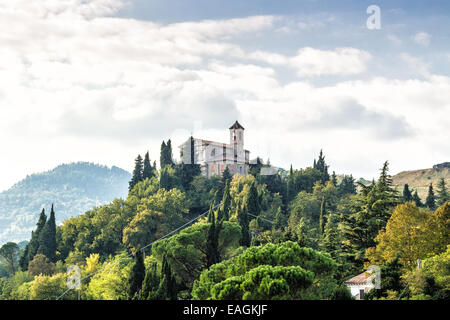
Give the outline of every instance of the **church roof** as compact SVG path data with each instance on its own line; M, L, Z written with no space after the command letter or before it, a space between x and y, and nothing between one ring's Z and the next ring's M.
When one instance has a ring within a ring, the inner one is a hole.
M245 130L240 123L236 120L236 122L228 129L241 129Z

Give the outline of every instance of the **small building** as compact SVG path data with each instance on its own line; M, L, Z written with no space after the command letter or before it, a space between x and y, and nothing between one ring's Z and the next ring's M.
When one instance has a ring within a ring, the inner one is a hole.
M232 176L233 174L247 175L249 170L249 161L250 151L244 149L244 127L237 121L229 128L230 136L230 144L201 139L193 138L193 147L192 147L190 138L180 146L182 162L190 165L192 157L195 163L200 165L202 175L209 177L216 175L221 175L227 166ZM195 154L191 157L192 149Z
M362 300L364 299L364 295L374 288L376 286L372 283L376 275L366 272L364 272L346 281L345 282L345 283L351 292L351 295L357 300Z

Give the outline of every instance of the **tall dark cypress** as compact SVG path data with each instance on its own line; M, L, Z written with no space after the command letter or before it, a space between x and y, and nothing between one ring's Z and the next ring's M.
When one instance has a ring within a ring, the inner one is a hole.
M39 236L39 245L38 252L44 255L52 262L56 262L56 246L57 248L56 239L56 225L54 207L52 203L50 216L41 232Z
M34 256L37 254L39 247L39 238L42 231L45 225L47 220L47 216L45 214L45 209L43 208L40 215L37 223L36 228L32 233L31 239L25 250L25 252L23 258L22 258L20 263L22 270L27 270L29 261L33 260Z
M228 220L230 218L231 214L231 201L230 188L230 184L228 180L226 180L225 185L222 201L222 208L224 220Z
M250 235L249 226L249 222L248 213L247 215L248 210L246 206L244 205L245 206L241 209L238 208L238 221L241 228L242 235L240 241L240 245L243 246L249 247L251 239Z
M155 300L160 281L160 277L158 276L157 269L157 263L155 262L146 270L144 280L142 286L142 288L139 294L139 299L142 300Z
M164 140L163 141L161 145L160 152L160 167L161 169L166 166L166 154L167 146Z
M319 227L320 233L322 234L324 230L325 223L326 205L325 197L322 197L322 200L320 210Z
M408 202L413 200L413 197L410 190L409 189L409 188L408 184L404 184L403 193L403 202Z
M428 193L425 204L431 210L435 210L436 208L436 198L434 193L432 184L430 183L428 191Z
M318 160L314 160L314 168L318 170L322 173L322 183L324 183L329 180L328 167L328 166L325 161L325 157L322 150L320 150L320 152Z
M177 286L175 278L172 273L170 265L165 255L163 257L161 272L161 280L159 286L157 295L157 299L162 300L177 300Z
M151 164L149 156L149 152L147 151L144 158L143 167L142 179L144 180L147 179L151 179L154 175L154 169Z
M138 299L138 294L141 289L145 276L145 267L142 250L138 249L135 254L135 262L132 268L129 280L129 292L128 290L129 299Z
M438 193L438 206L440 206L444 204L445 202L450 201L450 195L447 189L446 183L444 179L445 178L441 178L438 184L437 195Z
M214 213L210 211L208 218L209 222L210 221L209 225L207 238L206 245L206 263L207 268L216 263L219 262L218 241L218 230L216 230L216 225Z
M423 207L423 203L421 201L420 197L419 197L416 189L413 195L412 200L413 201L414 201L417 207Z
M251 184L249 191L249 194L247 198L246 205L247 212L253 215L258 216L260 212L260 203L258 193L256 186L256 183L253 181Z
M136 184L143 180L143 161L141 156L139 154L135 160L135 166L133 171L132 178L129 183L129 191L131 191Z

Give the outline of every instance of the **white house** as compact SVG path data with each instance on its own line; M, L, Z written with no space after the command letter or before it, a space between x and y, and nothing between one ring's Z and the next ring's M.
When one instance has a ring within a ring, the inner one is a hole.
M230 171L231 175L237 174L244 175L248 175L248 168L250 151L244 149L244 127L237 121L229 128L230 136L230 144L201 139L193 138L194 146L193 145L194 155L194 163L200 165L202 174L209 177L221 174L227 166ZM191 139L189 139L178 147L181 149L182 159L183 163L187 164L191 163Z
M345 283L350 290L353 297L357 300L363 300L364 298L364 294L368 293L369 291L375 287L373 281L375 278L375 274L373 274L366 272L364 272L346 281Z

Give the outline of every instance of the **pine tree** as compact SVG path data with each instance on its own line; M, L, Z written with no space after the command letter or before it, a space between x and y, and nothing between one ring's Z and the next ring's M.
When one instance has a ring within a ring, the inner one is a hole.
M432 184L430 183L428 191L428 194L426 199L425 204L431 210L435 210L436 208L436 198L434 193Z
M56 239L56 225L54 207L52 203L50 216L43 229L39 236L39 247L37 253L43 254L48 258L50 262L56 262L56 250L57 246Z
M412 200L413 201L414 201L417 207L423 207L423 203L421 201L420 197L419 197L416 189L413 195Z
M240 245L242 246L249 247L251 239L250 235L249 226L249 222L248 213L247 215L248 210L246 206L244 205L245 206L241 209L238 208L238 220L239 224L241 227L242 237L241 235Z
M450 195L447 189L445 180L443 179L445 178L441 178L438 184L438 188L437 192L438 196L438 206L439 206L443 205L446 201L450 201Z
M131 191L136 184L143 180L143 161L141 156L139 154L135 160L135 166L133 171L132 178L129 183L129 191Z
M413 200L413 197L410 190L409 191L409 187L408 184L404 184L403 195L403 202L408 202Z
M135 256L135 261L130 273L128 292L129 299L137 299L143 283L145 276L145 266L142 251L138 248L135 253L134 258Z
M154 175L154 171L155 169L151 164L149 156L149 152L147 151L144 158L142 176L142 180L149 179L151 179Z

